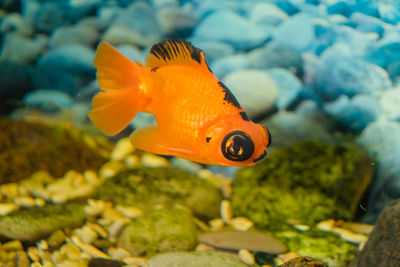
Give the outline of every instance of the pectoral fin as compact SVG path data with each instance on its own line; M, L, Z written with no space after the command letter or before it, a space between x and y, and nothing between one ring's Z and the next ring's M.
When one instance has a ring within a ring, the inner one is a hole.
M165 143L160 136L159 129L155 126L149 126L144 128L136 130L131 134L130 138L131 142L136 148L156 154L167 155L181 156L182 155L193 155L192 151L182 148L177 148Z

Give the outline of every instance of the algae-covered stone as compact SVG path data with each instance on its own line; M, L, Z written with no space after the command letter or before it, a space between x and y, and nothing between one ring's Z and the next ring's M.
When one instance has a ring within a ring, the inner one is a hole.
M257 226L271 228L278 227L289 220L293 220L305 224L314 224L325 219L332 218L351 219L358 205L360 199L371 178L373 171L368 157L364 151L349 142L338 145L332 145L316 141L308 141L299 143L289 147L278 149L271 154L268 159L253 167L247 167L239 170L233 184L232 204L235 215L247 217L254 222Z
M144 210L150 209L156 205L178 203L187 206L197 216L208 219L218 217L219 211L219 204L222 199L222 195L219 189L208 182L189 172L171 167L162 167L158 168L142 167L117 174L116 176L107 180L103 185L98 188L95 198L113 202L117 204L128 205L133 205Z
M275 233L277 237L285 242L288 246L290 251L294 251L301 256L315 258L321 260L331 267L338 267L347 266L349 262L353 259L357 249L355 245L348 243L340 238L337 234L313 229L312 230L303 232L295 230L291 230Z
M279 266L280 267L328 267L325 263L319 260L309 257L297 257L295 258L290 260Z
M7 238L28 241L34 241L51 233L56 230L68 227L73 228L81 226L85 221L84 205L79 203L68 203L70 204L54 205L47 205L43 207L35 207L16 211L4 216L0 217L0 235Z
M193 250L197 243L197 239L195 221L190 211L185 208L173 207L166 207L149 211L142 216L128 224L121 233L118 240L118 247L121 247L127 250L134 256L150 256L160 252Z
M173 252L160 254L150 259L144 267L176 267L180 266L201 267L212 267L216 266L221 267L246 267L247 265L240 261L240 260L236 254L214 251L198 251L194 252Z

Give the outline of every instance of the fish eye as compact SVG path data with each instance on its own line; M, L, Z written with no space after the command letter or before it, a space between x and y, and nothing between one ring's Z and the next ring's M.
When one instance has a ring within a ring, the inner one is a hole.
M222 154L229 160L234 161L244 161L248 159L253 155L254 151L254 144L252 140L249 135L242 131L232 131L225 136L222 142L221 147Z

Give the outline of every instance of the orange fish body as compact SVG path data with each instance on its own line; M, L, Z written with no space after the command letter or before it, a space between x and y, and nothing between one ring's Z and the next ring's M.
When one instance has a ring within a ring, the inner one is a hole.
M262 126L251 121L227 87L215 77L208 67L205 59L204 52L194 47L189 42L179 40L161 42L153 46L146 61L146 66L128 59L107 43L101 43L98 48L95 60L95 65L97 69L97 77L102 91L94 97L91 110L88 115L94 123L108 135L115 135L127 126L138 112L153 113L158 125L135 130L130 137L132 144L137 148L157 154L177 156L186 159L206 164L233 166L241 166L252 165L264 158L271 140L269 132Z

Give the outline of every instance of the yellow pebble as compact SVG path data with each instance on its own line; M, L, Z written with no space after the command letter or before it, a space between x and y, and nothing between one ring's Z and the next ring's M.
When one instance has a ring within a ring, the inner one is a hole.
M253 222L248 219L244 217L236 217L232 219L231 218L230 224L235 230L242 231L246 231L251 228L254 224Z
M231 220L233 216L232 205L231 207L231 202L227 200L222 200L220 206L221 219L226 223L229 223Z
M141 158L142 164L147 167L164 167L169 166L169 162L166 158L151 154L145 153Z
M254 255L252 253L245 249L241 249L240 251L239 249L238 255L241 261L248 265L253 265L255 262Z

